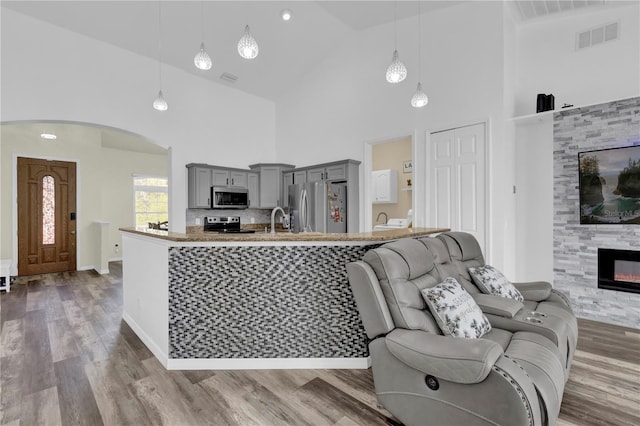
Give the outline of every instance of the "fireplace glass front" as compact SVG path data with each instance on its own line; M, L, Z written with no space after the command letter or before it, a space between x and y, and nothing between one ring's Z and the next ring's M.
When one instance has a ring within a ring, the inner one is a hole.
M608 249L598 248L598 288L636 293L640 293L640 251Z

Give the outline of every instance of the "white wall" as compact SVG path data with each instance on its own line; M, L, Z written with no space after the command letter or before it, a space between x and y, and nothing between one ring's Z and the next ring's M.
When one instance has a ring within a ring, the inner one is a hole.
M422 22L422 83L431 101L424 109L416 110L409 105L417 82L417 18L398 21L398 50L409 71L408 79L398 85L387 84L384 75L393 51L393 23L365 30L336 48L335 52L290 89L277 103L277 152L279 161L305 165L310 157L319 162L350 158L363 161L363 142L393 137L402 134L416 134L417 138L414 162L416 195L418 200L414 207L417 225L429 225L425 204L428 197L424 171L426 166L425 131L435 131L490 119L489 151L490 175L491 259L497 267L503 267L505 230L510 226L508 213L512 199L509 192L512 184L512 172L504 156L503 101L503 4L499 2L474 2L448 8L424 16Z
M3 8L1 20L2 50L1 77L3 122L23 120L65 120L100 124L122 129L144 136L162 146L172 148L170 179L170 227L177 232L185 231L186 187L186 163L201 162L244 168L249 164L275 161L275 103L188 74L172 67L163 66L163 90L170 109L162 114L151 107L158 90L158 65L156 61L68 31Z
M556 109L560 108L563 102L579 105L591 105L603 102L640 96L640 3L635 3L605 11L598 9L594 12L584 12L572 17L559 18L542 22L531 22L518 29L517 88L515 115L535 113L536 93L553 93L556 98ZM514 144L516 151L515 162L517 166L517 214L515 236L517 243L515 257L517 265L513 280L553 279L553 215L553 119L549 116L542 120L534 119L514 122L515 128ZM575 52L575 33L606 23L620 21L620 40L599 45Z
M637 96L640 91L640 2L629 2L625 5L606 10L595 8L591 12L587 11L540 22L532 21L519 28L518 45L519 49L516 115L522 115L535 113L537 93L554 94L556 109L560 109L564 102L578 106L597 104L603 102ZM619 20L620 39L576 51L575 46L576 33Z

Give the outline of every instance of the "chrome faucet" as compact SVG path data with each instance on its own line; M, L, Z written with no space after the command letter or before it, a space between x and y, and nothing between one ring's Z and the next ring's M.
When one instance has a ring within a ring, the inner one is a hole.
M381 215L384 215L385 217L385 222L382 224L386 224L388 221L388 217L386 213L387 212L380 212L377 216L376 220L376 224L380 218Z
M280 207L278 206L274 208L271 213L271 233L274 234L276 233L275 228L275 219L278 211L280 211L281 212L283 217L285 217L285 213L283 209Z

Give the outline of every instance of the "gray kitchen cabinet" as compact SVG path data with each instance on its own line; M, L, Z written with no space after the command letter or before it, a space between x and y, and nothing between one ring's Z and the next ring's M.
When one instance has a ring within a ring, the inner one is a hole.
M210 208L210 189L212 185L212 169L207 167L200 167L197 166L188 168L188 208Z
M228 186L230 181L230 174L229 170L211 168L212 178L212 186Z
M260 186L259 190L260 196L260 208L273 208L277 206L282 206L284 199L284 186L282 174L294 168L294 165L282 164L267 164L255 164L249 166L251 170L260 174Z
M259 188L260 188L259 181L259 173L249 172L247 174L247 183L249 202L249 208L257 208L260 206L259 195L260 197Z
M322 181L324 176L324 168L315 168L311 169L306 170L306 181L312 183L310 182L315 182Z
M307 169L306 176L307 182L325 181L340 180L345 180L347 177L347 166L344 162L340 164L333 164L322 167Z
M294 171L293 174L293 183L296 184L302 184L307 182L307 175L306 171Z
M247 172L234 171L230 171L230 178L229 185L232 186L237 187L248 188L248 177Z

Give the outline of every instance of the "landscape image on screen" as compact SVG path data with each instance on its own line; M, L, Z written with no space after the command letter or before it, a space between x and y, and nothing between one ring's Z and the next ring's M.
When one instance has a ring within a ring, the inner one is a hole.
M634 146L579 153L580 220L581 224L640 224L640 145Z

